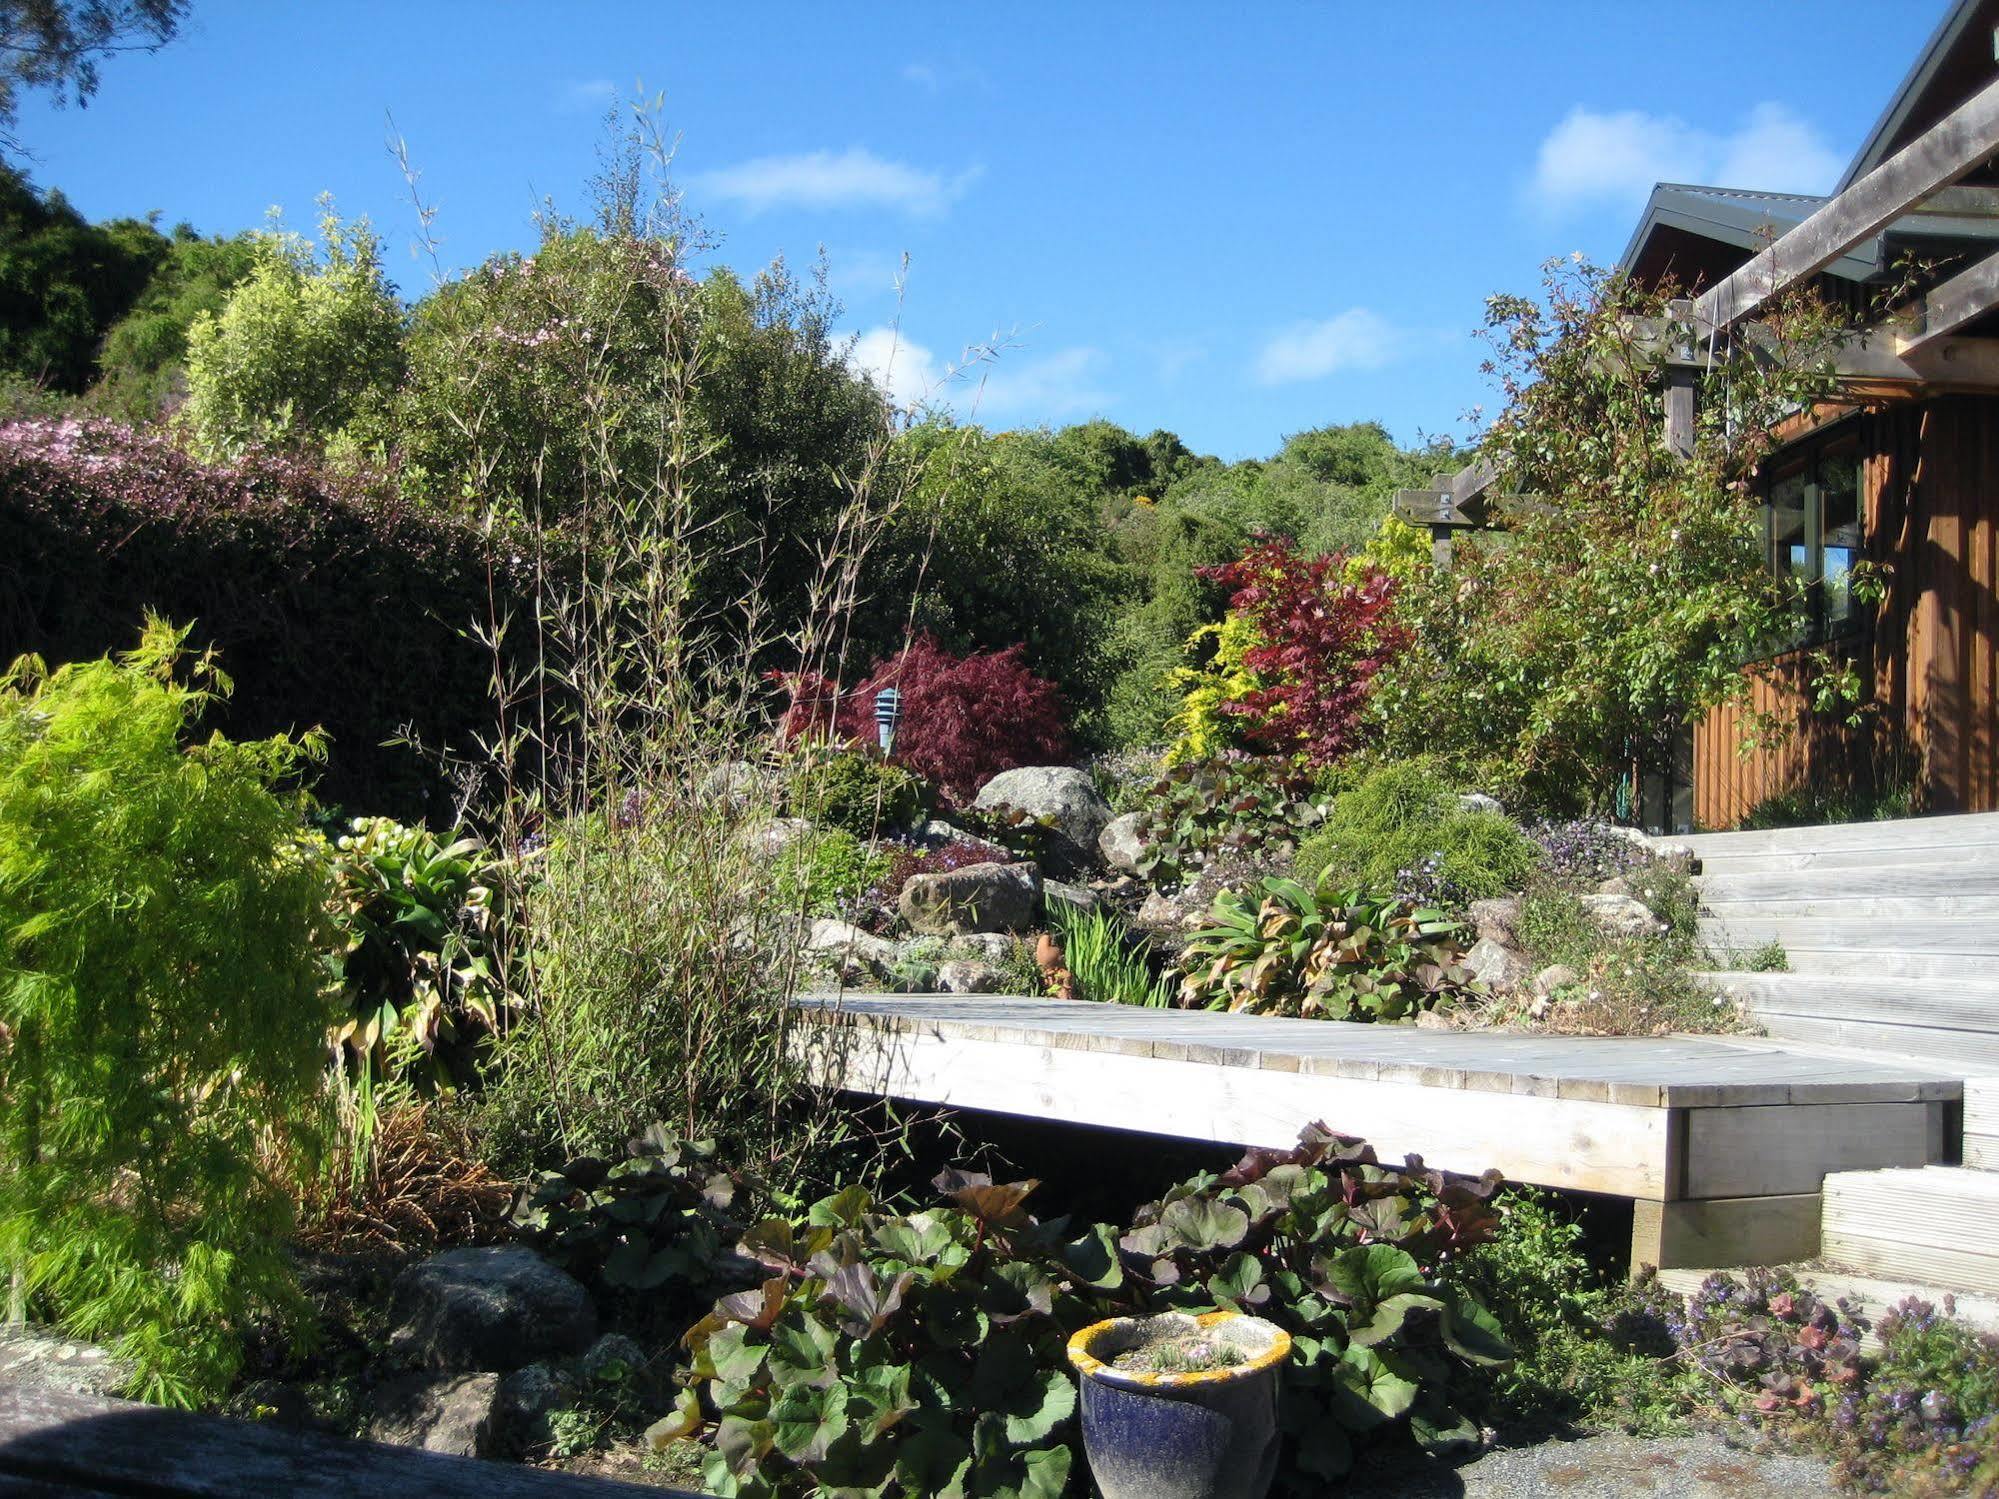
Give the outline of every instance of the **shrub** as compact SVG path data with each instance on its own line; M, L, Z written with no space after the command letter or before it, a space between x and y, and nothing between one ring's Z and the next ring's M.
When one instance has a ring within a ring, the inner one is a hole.
M1541 868L1549 878L1565 886L1595 888L1600 882L1652 864L1650 851L1617 826L1600 819L1579 819L1559 822L1541 822L1530 825L1526 831L1542 853Z
M926 787L917 775L866 747L851 750L811 755L793 778L788 799L791 813L865 839L912 828L926 816Z
M1504 814L1463 809L1458 798L1427 764L1416 760L1385 763L1335 798L1323 832L1302 845L1293 866L1299 878L1337 885L1360 884L1425 895L1453 906L1522 889L1537 863L1537 849ZM1426 875L1430 888L1419 891L1415 882Z
M258 237L255 265L230 292L219 314L197 314L187 333L188 398L180 416L198 446L211 458L225 458L259 444L316 445L336 437L367 443L382 436L387 401L402 377L402 311L381 270L380 243L364 219L345 225L328 209L321 219L321 250L298 235L273 232Z
M1364 891L1316 892L1291 879L1265 878L1259 897L1227 890L1217 897L1208 924L1197 931L1183 952L1181 1002L1191 1007L1341 1020L1397 1020L1448 1002L1471 985L1469 975L1460 965L1459 926L1439 911L1412 906L1399 897L1372 895Z
M446 1086L469 1080L468 1053L473 1042L498 1030L508 1000L499 931L503 878L474 837L446 843L428 830L378 818L356 818L332 846L334 912L342 939L338 952L341 987L352 1014L335 1031L332 1040L376 1078L391 1076L390 1055L412 1047L428 1060L432 1080Z
M154 620L121 659L64 666L52 674L24 659L0 683L0 1017L8 1036L0 1098L0 1261L23 1270L29 1296L78 1337L104 1339L135 1364L136 1389L149 1399L188 1404L226 1389L252 1318L298 1305L285 1245L293 1196L270 1148L307 1160L328 1007L318 955L325 942L325 869L302 840L302 798L280 791L317 747L296 739L186 741L211 694L227 686L208 657L184 658L185 634Z
M868 891L889 873L892 856L886 849L872 848L850 832L829 828L785 849L778 871L779 889L787 905L803 909L808 916L850 919Z
M1356 747L1373 679L1409 638L1391 614L1396 581L1386 573L1368 570L1358 582L1346 581L1344 557L1303 558L1286 542L1263 540L1233 563L1200 569L1200 576L1230 589L1230 620L1221 627L1220 649L1209 677L1220 677L1220 696L1212 711L1236 722L1242 745L1260 752L1293 756L1313 768L1331 764ZM1194 695L1206 685L1197 675L1187 680Z
M825 736L851 744L869 744L875 739L874 706L877 693L893 687L901 694L901 716L890 758L936 786L954 803L969 803L985 782L1006 769L1063 762L1069 750L1056 687L1024 667L1021 646L959 658L945 651L931 638L922 636L896 655L877 662L864 681L847 693L822 675L773 673L789 693L780 733L789 740Z
M428 814L448 826L455 818L458 789L435 761L392 739L417 739L429 750L469 751L495 720L490 691L496 662L473 628L493 614L523 613L524 585L541 550L533 539L502 527L490 531L420 511L367 480L333 477L309 463L260 453L222 466L198 463L168 443L110 423L68 421L0 425L0 659L31 650L51 660L88 660L129 640L143 609L194 623L193 645L218 649L235 682L232 697L209 705L209 720L239 739L321 725L332 745L315 787L324 799L410 819Z
M1139 871L1155 884L1178 885L1198 866L1224 854L1281 859L1291 854L1296 839L1318 825L1326 814L1324 802L1313 794L1309 778L1283 759L1229 755L1206 761L1184 761L1168 768L1153 784L1141 802Z
M995 1184L982 1175L947 1170L934 1183L947 1205L907 1217L886 1213L859 1187L816 1202L802 1221L769 1218L745 1235L739 1249L767 1269L760 1288L724 1299L689 1334L692 1385L652 1438L662 1446L714 1426L706 1479L720 1493L803 1495L831 1490L1056 1499L1083 1470L1074 1424L1076 1393L1064 1356L1068 1334L1102 1317L1192 1308L1238 1309L1278 1321L1294 1338L1282 1409L1287 1493L1313 1493L1351 1466L1349 1434L1404 1430L1439 1448L1477 1438L1447 1402L1450 1371L1503 1365L1509 1355L1489 1315L1430 1271L1489 1232L1496 1173L1475 1182L1421 1169L1382 1169L1367 1146L1313 1126L1297 1151L1254 1151L1229 1174L1198 1176L1138 1213L1132 1231L1035 1220L1026 1205L1035 1183Z
M1521 947L1536 967L1557 963L1575 970L1580 980L1577 990L1551 1012L1546 1023L1560 1030L1627 1035L1668 1034L1678 1031L1722 1031L1736 1028L1737 1009L1693 974L1695 947L1690 933L1668 932L1657 936L1617 937L1605 932L1578 895L1547 882L1538 882L1527 890L1516 932ZM1664 882L1669 876L1657 870L1649 878ZM1681 909L1692 911L1691 895ZM1678 887L1691 889L1681 876Z

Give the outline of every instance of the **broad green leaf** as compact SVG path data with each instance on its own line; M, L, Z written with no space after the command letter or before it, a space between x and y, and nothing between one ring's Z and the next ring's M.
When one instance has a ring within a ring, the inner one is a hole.
M771 1408L773 1442L777 1449L796 1463L814 1463L824 1458L830 1446L846 1432L848 1396L845 1387L836 1383L822 1389L799 1384L782 1391Z
M1238 1310L1261 1305L1269 1300L1270 1288L1264 1283L1261 1265L1255 1257L1238 1250L1228 1260L1222 1270L1208 1280L1207 1289L1219 1304Z
M1396 1371L1372 1349L1350 1344L1334 1369L1333 1411L1341 1425L1352 1431L1368 1431L1408 1412L1419 1393L1419 1384Z
M813 1204L808 1211L808 1224L838 1228L854 1228L861 1225L873 1206L872 1196L863 1188L856 1184Z
M939 1499L963 1499L971 1465L971 1451L967 1444L947 1429L929 1428L916 1433L900 1443L896 1450L896 1472L905 1492L911 1495L935 1496Z
M1487 1366L1502 1366L1512 1363L1516 1352L1506 1340L1496 1315L1462 1291L1447 1292L1440 1327L1444 1342L1453 1351L1472 1363Z
M1241 1244L1249 1229L1249 1218L1240 1207L1213 1199L1189 1197L1173 1202L1161 1213L1160 1226L1170 1242L1197 1251L1218 1248L1233 1248Z
M1403 1293L1391 1296L1374 1306L1365 1322L1356 1318L1349 1325L1349 1336L1352 1343L1363 1346L1373 1346L1383 1342L1401 1332L1412 1314L1421 1310L1438 1310L1442 1304L1436 1296L1426 1293Z
M1044 1370L1004 1408L1006 1436L1011 1443L1026 1445L1042 1441L1075 1413L1078 1393L1065 1370Z

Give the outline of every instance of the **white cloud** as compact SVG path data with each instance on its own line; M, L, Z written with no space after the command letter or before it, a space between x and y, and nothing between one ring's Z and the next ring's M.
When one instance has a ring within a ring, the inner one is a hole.
M1112 400L1098 378L1107 360L1101 350L1080 346L1036 356L1008 348L967 350L954 364L889 327L881 325L857 335L848 358L851 366L870 375L898 409L909 410L928 405L952 409L964 419L999 424L1050 421L1099 412Z
M557 108L566 111L603 110L615 101L618 91L616 85L607 78L564 84L557 91Z
M1809 122L1776 103L1757 104L1735 132L1718 135L1675 118L1634 110L1600 113L1578 105L1540 143L1532 184L1532 196L1545 209L1561 212L1597 206L1631 208L1642 202L1656 182L1669 181L1775 191L1824 192L1836 181L1843 164Z
M1357 306L1323 320L1298 322L1268 338L1255 361L1256 379L1266 386L1317 379L1342 370L1378 369L1394 360L1405 336L1382 316L1369 309Z
M895 406L908 411L937 399L952 373L929 349L908 339L892 327L876 327L859 334L847 356L849 365L873 378Z
M697 190L740 203L752 214L782 206L813 208L890 207L918 216L939 215L967 190L983 169L975 166L950 177L876 155L862 146L840 152L824 151L762 157L698 175L692 181Z
M903 79L922 88L933 96L940 91L943 81L937 66L924 62L912 62L901 69L900 74Z

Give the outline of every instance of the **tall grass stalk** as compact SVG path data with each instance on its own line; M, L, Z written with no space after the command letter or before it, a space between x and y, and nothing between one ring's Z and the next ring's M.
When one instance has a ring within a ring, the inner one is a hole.
M1086 912L1062 902L1051 902L1049 914L1063 945L1064 963L1075 983L1080 998L1087 1000L1159 1008L1170 1007L1177 987L1171 975L1152 973L1149 939L1132 940L1120 919L1100 909Z

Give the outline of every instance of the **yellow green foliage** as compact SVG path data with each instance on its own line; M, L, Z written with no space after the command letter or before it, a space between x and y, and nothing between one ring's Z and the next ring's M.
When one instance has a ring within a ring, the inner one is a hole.
M1222 711L1224 703L1239 700L1262 684L1261 676L1244 665L1244 656L1262 642L1249 619L1232 611L1217 625L1202 625L1189 636L1185 649L1190 656L1197 654L1206 641L1213 640L1212 653L1204 665L1181 667L1171 672L1170 683L1183 699L1181 709L1167 724L1175 736L1164 759L1168 766L1211 758L1236 745L1239 724Z

